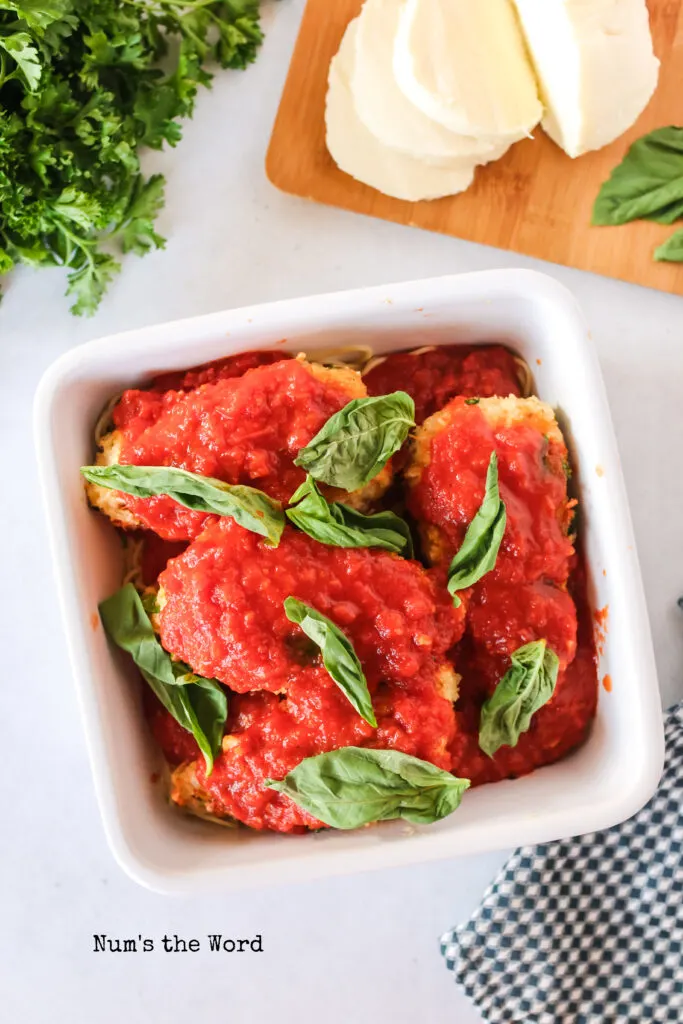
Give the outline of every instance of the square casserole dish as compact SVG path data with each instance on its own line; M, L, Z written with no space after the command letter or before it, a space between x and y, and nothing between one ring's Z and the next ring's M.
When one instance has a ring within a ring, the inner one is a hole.
M72 350L51 366L40 383L35 404L36 443L61 604L99 804L108 840L119 864L133 879L157 891L186 893L273 883L393 866L556 839L612 826L634 814L654 793L663 763L663 729L656 672L645 601L620 463L599 365L583 319L570 293L548 276L532 272L505 269L304 298L213 314L100 339ZM282 345L284 351L314 353L340 345L370 345L377 355L400 348L457 343L503 343L521 355L534 371L537 393L556 409L572 455L593 610L608 608L606 634L601 645L599 677L611 676L612 692L600 691L597 717L586 744L567 759L520 779L483 786L467 793L458 812L436 824L415 828L398 821L356 831L290 836L216 827L177 812L150 778L161 763L141 711L135 666L109 646L97 616L97 604L121 585L121 544L107 520L88 509L78 467L92 460L94 424L109 397L159 371L188 367L241 351Z

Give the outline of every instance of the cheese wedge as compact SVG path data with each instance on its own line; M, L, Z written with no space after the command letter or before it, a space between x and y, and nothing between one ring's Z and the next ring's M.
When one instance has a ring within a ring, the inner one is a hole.
M511 0L405 0L399 21L394 50L394 72L399 86L409 100L429 117L456 133L472 136L527 136L541 119L542 110L534 74L526 54L524 43Z
M367 129L357 114L350 84L354 73L356 46L357 18L348 27L338 53L331 63L326 104L326 139L329 152L342 171L389 196L410 201L436 198L464 191L472 183L476 162L470 158L453 158L448 165L434 165L385 146Z
M635 121L647 104L657 85L659 62L654 56L646 0L514 0L540 84L542 97L547 110L541 125L554 141L572 157L603 147L624 133Z
M429 117L409 100L399 87L393 69L394 42L405 0L366 0L357 24L355 63L351 85L356 110L365 127L384 145L404 153L433 162L447 161L452 158L471 158L483 163L499 157L520 135L505 138L464 136L451 131Z

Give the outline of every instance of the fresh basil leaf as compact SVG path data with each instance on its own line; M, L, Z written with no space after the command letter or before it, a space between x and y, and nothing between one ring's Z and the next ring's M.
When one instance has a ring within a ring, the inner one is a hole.
M341 410L330 418L308 445L299 452L295 462L317 480L347 491L353 491L365 485L378 474L392 455L399 449L414 426L415 407L413 399L404 392L398 391L390 395L352 400Z
M365 515L342 503L328 503L310 475L290 499L296 506L286 510L286 515L295 526L320 543L343 548L381 548L409 558L413 557L412 537L407 523L393 512L382 512L372 515Z
M468 527L462 545L452 560L448 572L448 591L453 597L456 608L461 604L456 592L471 586L494 568L506 525L506 509L499 493L497 453L494 451L491 455L487 472L485 496L483 502Z
M414 824L429 824L442 819L458 808L463 794L470 784L469 780L458 778L430 763L397 751L346 747L305 759L281 781L268 780L266 784L271 788L286 795L298 805L329 826L339 829L354 829L372 822L401 818Z
M548 647L544 639L521 646L511 656L511 667L499 682L493 694L482 706L480 720L479 745L484 752L492 757L502 745L515 747L521 734L529 729L533 714L549 701L555 690L559 667L559 659L553 650Z
M299 625L303 631L321 650L324 667L355 709L367 723L376 728L377 724L366 679L362 667L350 641L336 625L319 612L290 595L284 602L284 609L288 619Z
M602 186L593 209L592 223L596 225L619 225L638 219L646 219L669 225L683 216L683 128L671 126L657 129L633 143L620 165L615 168L610 177Z
M280 504L259 490L246 486L229 484L214 478L201 476L178 468L113 464L108 466L90 466L81 468L81 474L91 483L138 497L145 498L163 494L192 510L230 517L246 529L266 538L270 545L278 546L284 527L284 514Z
M654 254L654 258L658 261L683 262L683 229L680 229L671 236L662 244L655 249Z
M99 612L106 631L116 645L130 654L143 677L162 704L182 727L192 734L205 758L207 775L211 773L215 756L219 752L228 710L226 691L217 681L197 676L182 662L174 661L159 643L141 599L134 586L129 583L99 605Z

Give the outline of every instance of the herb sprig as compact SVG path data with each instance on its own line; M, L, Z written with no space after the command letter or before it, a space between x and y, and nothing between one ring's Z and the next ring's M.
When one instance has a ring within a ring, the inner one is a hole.
M654 130L632 144L622 161L612 172L608 180L603 183L593 209L592 221L594 225L620 225L637 220L647 220L666 225L670 225L683 220L683 127L669 126ZM655 261L683 262L683 229L679 229L654 250Z
M4 0L0 5L0 276L19 264L68 267L68 289L74 315L92 315L120 265L113 251L142 255L165 244L153 225L164 202L164 178L158 174L145 179L140 168L139 150L143 147L175 146L182 136L178 120L192 115L198 86L208 86L213 78L206 67L243 68L254 59L262 37L259 25L259 0Z

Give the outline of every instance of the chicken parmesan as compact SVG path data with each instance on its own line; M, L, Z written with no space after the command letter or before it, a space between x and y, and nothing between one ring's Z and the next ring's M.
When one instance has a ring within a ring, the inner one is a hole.
M132 656L143 678L143 713L169 768L171 803L209 821L294 834L325 828L354 828L394 818L425 825L455 811L467 787L514 778L563 757L584 740L597 707L597 667L580 540L576 535L568 450L552 409L531 394L531 374L518 357L501 346L464 347L449 345L373 358L369 349L355 361L332 358L325 364L279 352L246 352L191 370L162 374L115 400L99 433L95 465L83 468L88 499L127 539L123 587L99 606L110 639Z
M180 377L178 390L159 391L158 382L149 389L126 390L111 412L112 429L100 438L98 464L172 466L228 482L255 486L276 499L287 499L306 477L294 464L295 454L311 440L326 421L351 400L364 397L367 392L358 372L337 367L329 368L299 360L282 359L268 365L258 365L238 376L224 374L234 371L234 364L201 374L198 370ZM104 511L116 526L126 529L146 528L169 540L187 540L197 536L208 523L208 515L182 507L166 495L142 498L88 484L88 496L92 504ZM362 507L381 494L391 481L391 466L387 466L363 491L345 497L349 503ZM186 386L196 380L203 381L195 387Z

